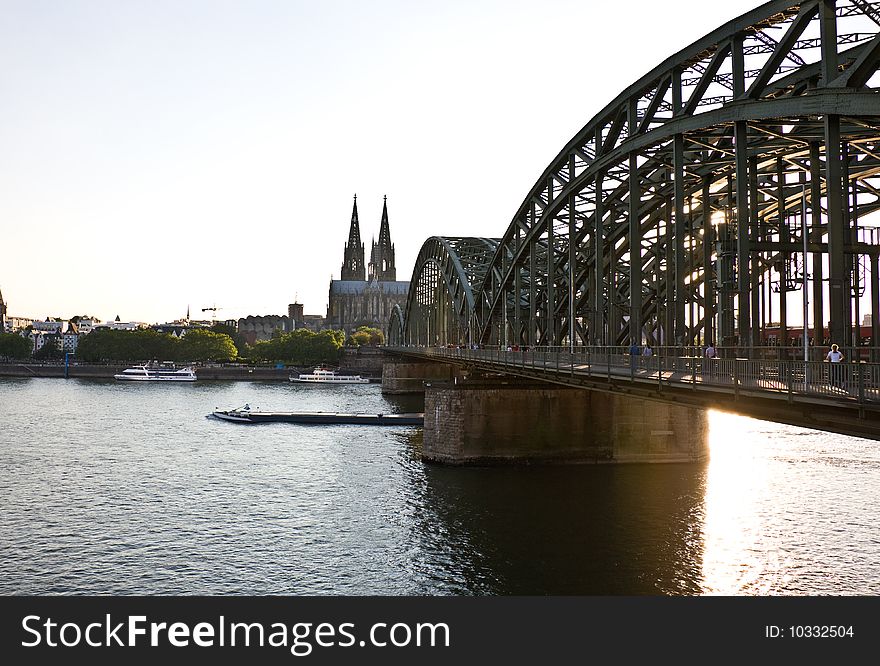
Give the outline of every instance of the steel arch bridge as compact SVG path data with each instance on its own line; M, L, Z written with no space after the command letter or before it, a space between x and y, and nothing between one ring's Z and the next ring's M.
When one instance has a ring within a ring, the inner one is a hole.
M491 260L498 249L499 239L469 237L461 238L431 237L423 245L418 256L405 308L395 307L392 311L389 329L389 344L424 344L474 342L474 336L480 329L476 316L477 306L474 286L482 283L491 267Z
M564 146L527 194L501 239L429 238L418 255L406 308L395 310L389 329L390 344L613 345L644 341L656 345L714 342L744 348L758 346L769 323L778 322L780 342L787 345L792 317L800 328L804 311L812 323L811 336L821 345L826 335L844 345L858 344L860 297L871 291L872 344L877 346L880 303L877 231L864 221L880 204L880 3L863 0L773 0L720 27L663 62L618 95Z

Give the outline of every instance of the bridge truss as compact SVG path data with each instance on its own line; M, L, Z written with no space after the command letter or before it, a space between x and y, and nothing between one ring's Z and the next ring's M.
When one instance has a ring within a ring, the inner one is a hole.
M747 348L760 345L767 326L778 321L780 342L787 345L793 318L800 328L806 310L812 337L822 345L827 324L831 340L846 346L859 344L860 296L870 292L873 346L879 344L880 294L876 232L869 217L880 205L880 3L863 0L773 0L732 21L675 54L623 91L568 142L528 193L501 239L428 239L419 255L406 308L393 314L389 341L394 344L609 345L643 342L658 345L716 343Z
M461 238L431 237L424 243L418 256L405 308L394 306L389 327L389 344L438 344L473 342L480 329L477 316L476 299L473 285L480 285L491 266L491 261L498 248L498 239L469 237Z

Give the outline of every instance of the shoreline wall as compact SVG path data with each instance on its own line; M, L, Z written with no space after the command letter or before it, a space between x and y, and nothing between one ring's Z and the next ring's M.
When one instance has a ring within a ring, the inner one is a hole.
M259 381L268 380L287 381L291 373L298 371L292 368L269 368L263 367L251 368L245 367L205 366L195 368L198 380L244 380ZM19 377L64 378L65 374L64 364L14 363L0 363L0 377ZM107 364L72 365L68 369L68 378L110 379L132 365L128 364L113 365Z
M310 372L314 366L288 366L283 368L251 366L204 365L194 367L199 380L226 380L287 381L290 375ZM355 349L345 348L339 362L339 371L343 374L359 374L379 383L383 373L383 364L387 357L381 348L365 348ZM0 362L0 377L40 377L65 378L64 363L38 362L25 362ZM73 378L99 378L110 379L132 365L132 363L104 364L92 363L82 364L73 360L68 369L68 377Z

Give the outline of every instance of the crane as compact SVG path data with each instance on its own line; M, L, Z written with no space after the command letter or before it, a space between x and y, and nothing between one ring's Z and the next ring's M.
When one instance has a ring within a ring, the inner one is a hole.
M214 305L214 306L202 308L201 310L202 312L211 311L212 313L212 321L216 319L216 314L218 310L220 310L225 309Z
M208 311L212 312L212 321L216 320L218 312L223 310L230 311L240 310L244 306L237 305L226 307L221 307L214 304L213 306L201 308L201 311L204 312Z

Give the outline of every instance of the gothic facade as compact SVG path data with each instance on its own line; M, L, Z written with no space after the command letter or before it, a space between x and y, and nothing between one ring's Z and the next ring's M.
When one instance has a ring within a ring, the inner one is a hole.
M378 240L372 242L369 265L365 265L365 245L361 242L356 197L355 195L348 241L344 249L340 280L330 280L327 323L330 328L344 330L348 335L362 325L377 328L387 335L388 323L392 309L396 303L404 307L409 288L409 281L396 281L395 250L391 241L387 207L387 196L384 200Z

